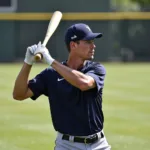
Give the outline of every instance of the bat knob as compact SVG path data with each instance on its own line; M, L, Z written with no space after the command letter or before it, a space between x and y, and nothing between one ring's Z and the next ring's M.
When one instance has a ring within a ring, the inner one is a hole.
M35 62L36 61L38 61L42 60L42 56L43 57L41 53L37 53L34 57Z

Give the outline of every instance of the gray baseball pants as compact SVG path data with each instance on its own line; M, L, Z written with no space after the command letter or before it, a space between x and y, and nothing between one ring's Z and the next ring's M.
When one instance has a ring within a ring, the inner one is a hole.
M69 141L65 140L62 139L63 134L62 134L58 132L57 135L55 143L56 144L54 150L111 150L111 146L108 143L106 139L105 134L103 138L99 138L98 141L97 141L94 143L90 144L80 143L74 142L72 141L74 137L72 135ZM90 136L81 136L84 137L88 138L93 135L88 135ZM98 134L99 137L100 135L100 133L96 133Z

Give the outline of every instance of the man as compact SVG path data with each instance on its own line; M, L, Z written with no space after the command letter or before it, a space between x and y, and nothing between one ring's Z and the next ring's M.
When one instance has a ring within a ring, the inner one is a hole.
M104 66L99 63L94 62L90 61L94 58L94 54L95 48L94 39L102 37L102 33L93 33L89 26L85 24L79 23L73 25L67 29L65 36L65 42L69 52L68 60L61 63L52 58L47 49L40 43L27 48L27 50L24 62L25 62L16 80L14 88L13 95L14 99L19 100L23 100L31 97L31 99L36 100L39 96L43 94L47 96L49 100L52 119L53 125L57 133L56 143L55 150L110 150L110 146L108 144L103 131L103 124L104 120L102 108L102 95L104 83L105 71ZM42 53L43 59L50 67L47 68L39 74L33 79L28 81L28 77L32 66L34 62L33 56L38 53Z

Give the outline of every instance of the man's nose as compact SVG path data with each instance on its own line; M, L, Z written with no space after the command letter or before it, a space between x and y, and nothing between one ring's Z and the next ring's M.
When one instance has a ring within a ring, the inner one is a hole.
M96 46L93 42L92 44L92 48L95 49L96 47Z

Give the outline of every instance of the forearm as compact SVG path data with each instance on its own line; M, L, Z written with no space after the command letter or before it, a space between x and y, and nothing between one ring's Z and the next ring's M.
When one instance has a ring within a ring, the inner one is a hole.
M13 91L13 97L16 99L23 97L26 93L28 89L28 79L30 71L32 66L25 63L24 63L22 68L16 79Z
M52 67L66 80L71 84L76 87L82 90L87 89L89 86L90 88L94 85L91 85L94 83L88 81L92 79L88 76L84 74L83 73L76 70L75 70L63 65L55 60L52 64Z

